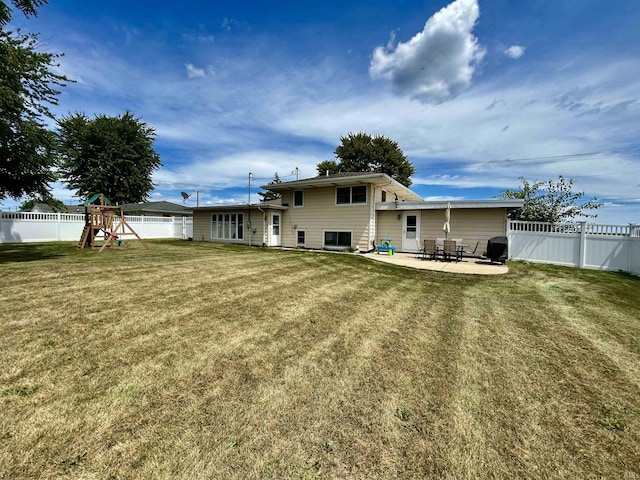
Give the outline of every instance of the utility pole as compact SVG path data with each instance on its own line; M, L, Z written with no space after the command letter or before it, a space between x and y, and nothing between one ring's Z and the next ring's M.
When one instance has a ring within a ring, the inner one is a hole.
M297 166L294 171L291 172L291 173L296 175L296 181L298 180L300 171Z
M254 175L250 172L249 171L248 178L248 205L252 204L251 203L251 180L253 176Z
M199 195L200 191L198 190L196 190L196 206L199 207Z

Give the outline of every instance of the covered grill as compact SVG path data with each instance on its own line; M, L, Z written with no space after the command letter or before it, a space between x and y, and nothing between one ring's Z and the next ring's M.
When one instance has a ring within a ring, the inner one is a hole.
M507 237L502 236L500 237L493 237L488 240L487 245L486 257L489 258L492 262L496 262L505 263L508 258L508 241Z

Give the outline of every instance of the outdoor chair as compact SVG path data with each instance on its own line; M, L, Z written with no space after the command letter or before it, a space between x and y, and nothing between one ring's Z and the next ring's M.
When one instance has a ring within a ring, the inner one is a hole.
M416 255L416 259L424 256L424 249L419 240L419 239L415 238L417 248Z
M437 253L438 251L436 245L436 241L427 239L422 243L424 243L423 252L423 259L429 258L429 259L433 260L437 259Z
M453 240L446 240L445 238L444 245L444 249L443 253L444 255L444 259L447 260L455 259L456 262L460 261L462 256L462 252L457 247L457 243Z
M464 252L462 253L469 255L475 255L480 242L481 241L477 241L477 242L473 250L464 250Z

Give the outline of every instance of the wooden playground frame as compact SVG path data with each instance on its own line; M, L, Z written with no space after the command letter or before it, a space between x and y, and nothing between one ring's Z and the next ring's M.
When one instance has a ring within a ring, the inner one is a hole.
M143 245L148 251L148 246L144 241L125 220L124 214L121 206L114 205L102 194L94 194L85 205L85 225L77 247L81 249L88 248L97 249L101 252L108 247L117 247L126 246L126 243L122 244L122 237L127 236L135 236ZM104 243L100 244L98 238L101 231L104 232ZM119 221L114 228L115 220ZM97 201L100 203L93 203Z

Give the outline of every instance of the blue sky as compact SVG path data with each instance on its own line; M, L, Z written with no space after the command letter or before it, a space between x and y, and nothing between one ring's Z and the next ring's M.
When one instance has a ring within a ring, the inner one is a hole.
M315 164L332 157L341 136L362 131L395 139L416 168L412 189L426 199L484 199L520 185L519 177L535 180L574 178L574 189L605 202L596 221L606 223L640 223L640 152L637 129L640 122L640 7L635 0L598 1L578 0L516 2L505 0L408 1L299 1L181 2L51 0L34 20L16 13L12 26L39 33L43 50L63 53L60 70L76 82L65 87L53 112L58 116L75 113L118 115L128 109L158 132L155 145L164 165L154 176L156 187L150 199L182 202L180 191L194 193L186 204L195 206L196 190L201 204L247 203L248 173L254 173L251 202L257 202L258 186L269 182L276 171L285 180L296 179L291 173L298 167L301 179L316 175ZM66 203L77 200L64 186L55 184L52 193ZM15 208L16 202L3 201L3 209Z

